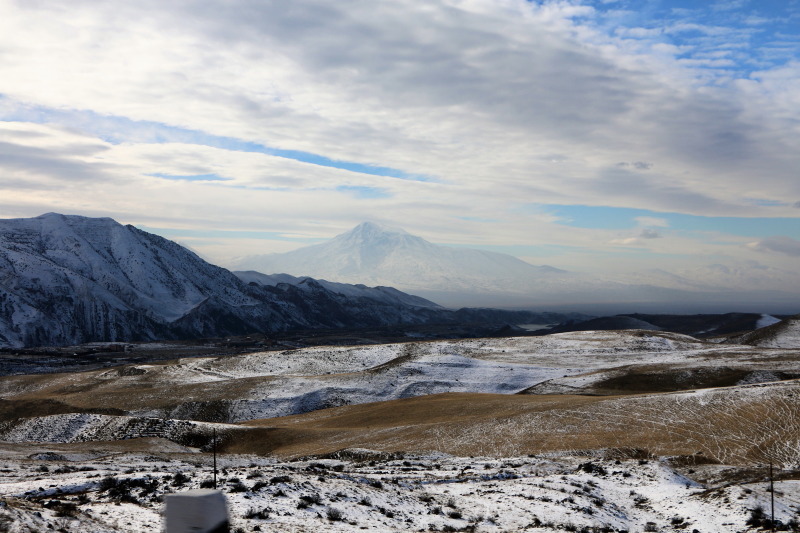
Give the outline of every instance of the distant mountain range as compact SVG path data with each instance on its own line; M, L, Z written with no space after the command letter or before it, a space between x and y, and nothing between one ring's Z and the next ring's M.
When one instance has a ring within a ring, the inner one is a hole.
M234 273L201 260L196 254L171 241L108 218L90 218L52 213L29 219L0 219L0 347L67 345L93 341L129 341L209 337L308 328L364 327L404 324L433 324L463 321L510 323L562 320L566 316L479 310L451 311L427 300L386 287L349 286L304 278L266 276L256 273Z
M797 313L795 289L780 291L771 288L769 272L728 268L718 265L678 275L659 270L628 275L623 279L611 279L584 273L570 272L545 265L535 266L510 255L479 250L438 245L400 229L365 221L354 228L327 241L288 252L244 257L232 262L233 270L252 270L268 274L284 273L296 276L307 276L336 282L391 286L450 307L485 306L509 308L566 309L601 315L638 311L644 313L714 313L735 311Z
M704 338L732 336L745 344L754 344L744 332L760 331L762 337L777 328L776 324L783 324L782 319L788 318L754 313L726 313L721 314L672 315L660 314L635 314L598 317L585 320L572 320L535 332L536 335L582 331L637 330L666 331L688 335L698 338Z
M233 263L234 270L252 270L269 274L282 273L348 283L363 283L369 285L388 285L438 302L451 307L457 307L468 301L470 305L503 305L510 308L517 302L516 297L535 293L538 297L586 288L586 283L574 274L549 266L535 266L510 255L474 249L452 247L434 244L400 229L365 221L349 231L326 242L279 254L257 255L241 258Z

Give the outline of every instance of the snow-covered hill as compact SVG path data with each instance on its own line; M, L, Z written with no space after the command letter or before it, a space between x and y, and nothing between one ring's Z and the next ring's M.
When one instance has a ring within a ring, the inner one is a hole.
M205 331L212 316L228 315L229 330L241 330L253 316L251 310L261 303L245 291L238 279L226 270L209 264L175 243L129 226L123 226L108 218L90 218L49 213L35 218L0 220L0 346L15 346L71 343L94 340L148 339L172 336L180 332Z
M767 325L756 330L730 339L734 342L769 348L800 348L800 314L781 321L773 322L765 318L765 322Z

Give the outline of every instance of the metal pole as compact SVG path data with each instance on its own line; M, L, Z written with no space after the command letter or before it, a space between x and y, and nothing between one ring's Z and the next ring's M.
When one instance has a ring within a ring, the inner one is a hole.
M213 460L213 487L216 491L217 487L217 468L216 447L216 443L217 439L216 432L216 428L213 428L212 444Z
M769 465L770 471L769 469L770 475L770 484L771 506L771 531L774 533L775 531L775 527L774 504L774 484L773 469L773 465L771 461Z

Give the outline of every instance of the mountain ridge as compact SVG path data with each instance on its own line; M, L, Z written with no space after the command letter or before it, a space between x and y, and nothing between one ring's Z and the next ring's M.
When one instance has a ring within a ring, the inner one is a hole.
M534 320L540 315L491 310L456 312L390 287L349 286L306 278L273 278L254 273L238 275L209 263L179 244L129 225L124 226L111 219L49 213L30 219L0 219L0 347L11 348L81 344L87 342L169 340L274 332L295 329L369 327L406 324L450 324L470 321L505 324L510 320Z

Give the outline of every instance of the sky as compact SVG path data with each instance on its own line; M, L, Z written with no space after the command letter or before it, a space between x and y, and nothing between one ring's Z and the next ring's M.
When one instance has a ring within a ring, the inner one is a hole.
M368 220L399 227L433 242L511 253L532 263L623 278L655 272L712 278L722 270L777 288L796 281L800 245L800 0L583 0L561 1L485 0L200 0L101 2L93 0L0 0L0 218L30 217L48 212L109 217L176 240L223 267L237 257L290 250L326 240Z

